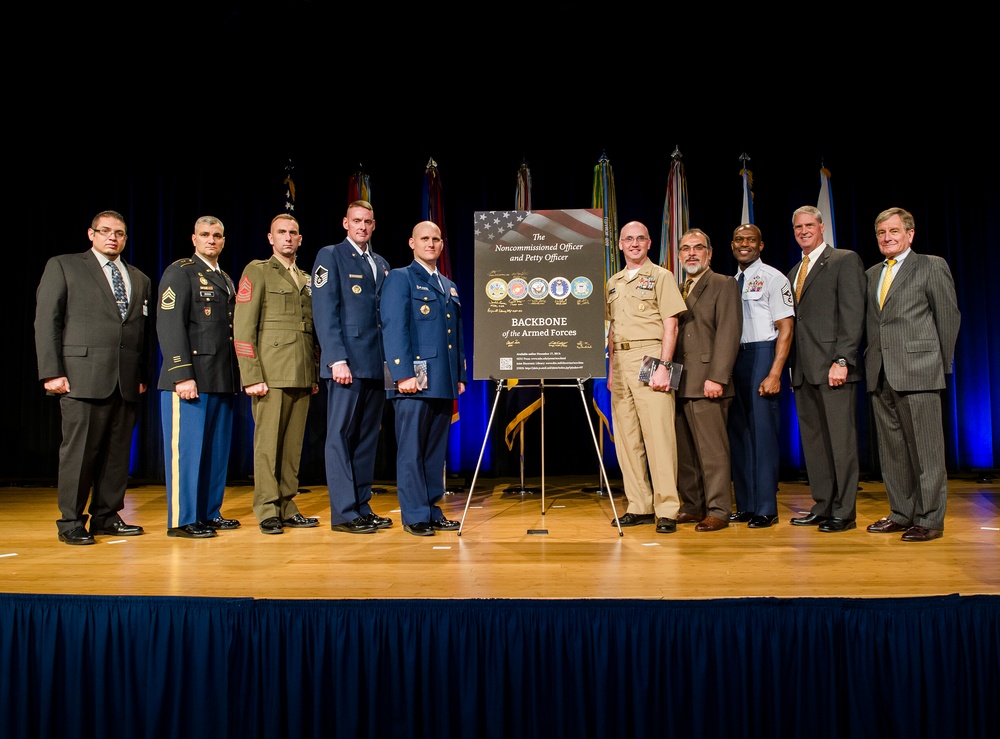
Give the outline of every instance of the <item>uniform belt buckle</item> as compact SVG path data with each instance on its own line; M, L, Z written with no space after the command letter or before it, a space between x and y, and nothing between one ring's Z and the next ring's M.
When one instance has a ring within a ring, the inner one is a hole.
M622 350L629 350L630 348L630 343L628 342L624 342L619 345L619 349Z

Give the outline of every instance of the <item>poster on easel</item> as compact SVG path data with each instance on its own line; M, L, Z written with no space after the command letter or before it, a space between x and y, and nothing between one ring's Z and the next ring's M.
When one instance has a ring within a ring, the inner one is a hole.
M533 211L484 211L474 213L475 264L474 379L573 379L606 376L605 350L604 255L603 213L599 208Z

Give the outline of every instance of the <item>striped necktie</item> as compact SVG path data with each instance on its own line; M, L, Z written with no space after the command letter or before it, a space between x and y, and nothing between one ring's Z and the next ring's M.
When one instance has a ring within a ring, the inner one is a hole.
M796 301L800 300L804 282L808 272L808 267L810 260L809 256L804 256L797 276L795 288L795 297Z
M689 294L691 288L693 284L693 278L688 278L685 282L681 291L682 297L685 301Z

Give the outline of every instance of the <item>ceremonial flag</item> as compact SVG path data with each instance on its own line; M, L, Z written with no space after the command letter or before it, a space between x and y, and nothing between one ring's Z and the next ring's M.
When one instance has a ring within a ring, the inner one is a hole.
M425 170L422 206L425 220L433 221L440 229L444 246L437 264L438 271L449 279L454 280L451 263L448 240L444 215L441 178L437 163L430 157ZM459 406L457 398L453 406L452 423L459 421ZM457 439L458 434L452 435Z
M357 200L363 200L371 202L371 191L369 175L364 172L362 165L359 164L359 170L350 176L348 186L348 204Z
M520 386L518 378L508 378L507 383L507 414L509 420L505 430L505 440L509 450L513 450L514 442L522 432L524 423L533 413L541 408L542 403L540 385ZM519 168L517 175L515 198L515 210L531 212L531 172L525 161ZM523 435L521 441L523 449Z
M283 183L285 190L285 195L284 212L291 215L295 215L295 205L296 191L293 178L294 166L290 157L285 166L285 171L286 175Z
M663 213L663 218L660 241L660 265L671 271L680 285L684 281L683 270L679 268L679 243L683 234L689 228L689 214L686 178L679 148L675 147L672 158Z
M615 195L613 171L608 157L603 152L594 170L592 198L592 208L602 208L604 212L603 221L605 259L604 272L605 286L609 278L621 269L617 244L618 235L617 208ZM602 457L604 457L605 432L610 443L614 444L610 391L602 378L594 379L592 404L598 416L601 428L600 435L600 445ZM607 340L608 325L605 321L605 345ZM607 368L607 346L605 346L605 359ZM617 462L617 457L614 453L614 461ZM607 465L610 460L604 460Z
M743 185L743 204L740 224L750 224L754 223L753 211L752 172L747 168L746 164L750 159L746 153L743 153L740 158L743 162L743 167L740 173Z
M831 246L836 248L836 242L834 216L834 212L830 182L831 173L821 163L820 176L820 188L817 206L822 213L823 223L825 224L824 235L824 241Z

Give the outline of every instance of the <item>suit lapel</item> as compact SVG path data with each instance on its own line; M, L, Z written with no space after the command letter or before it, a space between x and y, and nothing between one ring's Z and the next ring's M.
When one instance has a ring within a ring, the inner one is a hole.
M687 298L688 308L693 308L698 299L707 287L711 276L713 272L711 268L707 268L699 277L697 281L693 286Z
M803 284L802 292L802 296L804 296L812 283L826 266L829 260L832 247L826 245L821 253L817 257L813 266L809 271Z

